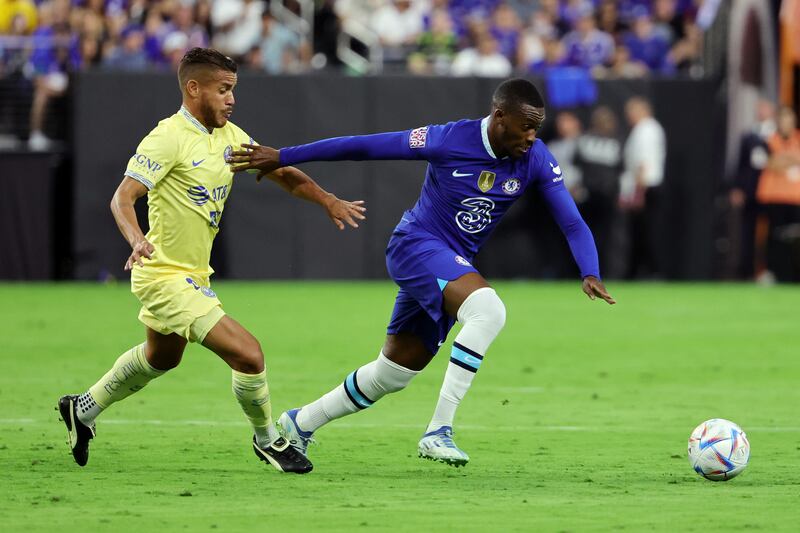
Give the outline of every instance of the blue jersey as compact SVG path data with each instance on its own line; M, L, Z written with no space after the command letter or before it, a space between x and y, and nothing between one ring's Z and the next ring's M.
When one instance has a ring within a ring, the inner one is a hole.
M541 140L536 140L530 150L520 158L499 158L494 154L488 138L488 117L481 120L463 120L442 125L431 125L400 132L328 139L305 145L280 149L280 163L285 166L310 161L389 159L425 160L429 162L420 198L412 209L406 212L396 230L407 232L424 231L438 237L461 255L471 260L507 211L530 185L541 193L566 237L583 276L599 276L597 253L591 233L579 214L573 200L564 186L561 170L556 160Z

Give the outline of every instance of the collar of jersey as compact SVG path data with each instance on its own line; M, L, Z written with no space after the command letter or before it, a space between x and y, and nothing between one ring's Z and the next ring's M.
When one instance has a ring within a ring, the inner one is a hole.
M490 144L488 136L488 126L490 117L488 116L481 120L481 134L484 147L487 152L493 159L498 159L494 152Z
M183 106L181 106L180 111L181 114L200 131L207 134L211 133Z

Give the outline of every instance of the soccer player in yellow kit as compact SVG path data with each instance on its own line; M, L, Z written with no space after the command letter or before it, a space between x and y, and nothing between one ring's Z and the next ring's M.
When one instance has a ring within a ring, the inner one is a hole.
M229 120L234 104L233 89L237 82L236 63L215 50L194 48L184 56L177 71L184 103L178 112L162 121L140 143L111 202L111 209L121 232L133 249L124 269L131 270L132 291L142 304L139 319L146 327L146 341L121 355L110 370L82 395L65 395L57 404L68 431L73 457L81 467L88 462L88 444L95 434L95 418L110 405L140 391L148 382L179 364L187 342L198 342L218 355L232 368L232 390L254 430L253 445L256 456L283 472L308 473L312 468L311 462L281 437L273 423L263 354L256 338L224 312L215 292L210 288L210 252L232 184L233 174L227 160L232 151L253 140ZM321 189L312 179L297 169L288 168L266 175L292 195L321 204L340 230L346 223L357 228L356 219L364 219L362 202L346 202ZM134 203L147 193L150 230L145 237L136 218Z

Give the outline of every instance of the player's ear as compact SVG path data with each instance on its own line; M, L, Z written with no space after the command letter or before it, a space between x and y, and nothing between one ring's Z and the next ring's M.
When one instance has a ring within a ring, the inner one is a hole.
M200 85L198 81L193 79L191 79L186 82L186 91L189 96L194 97L198 97L200 92Z

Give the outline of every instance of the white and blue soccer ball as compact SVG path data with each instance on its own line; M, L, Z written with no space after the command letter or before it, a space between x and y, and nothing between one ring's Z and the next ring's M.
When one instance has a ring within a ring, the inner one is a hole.
M750 445L745 432L736 424L726 419L711 419L702 423L693 430L688 442L688 457L693 469L700 475L707 479L714 481L725 481L737 476L745 469L748 463L750 454Z

